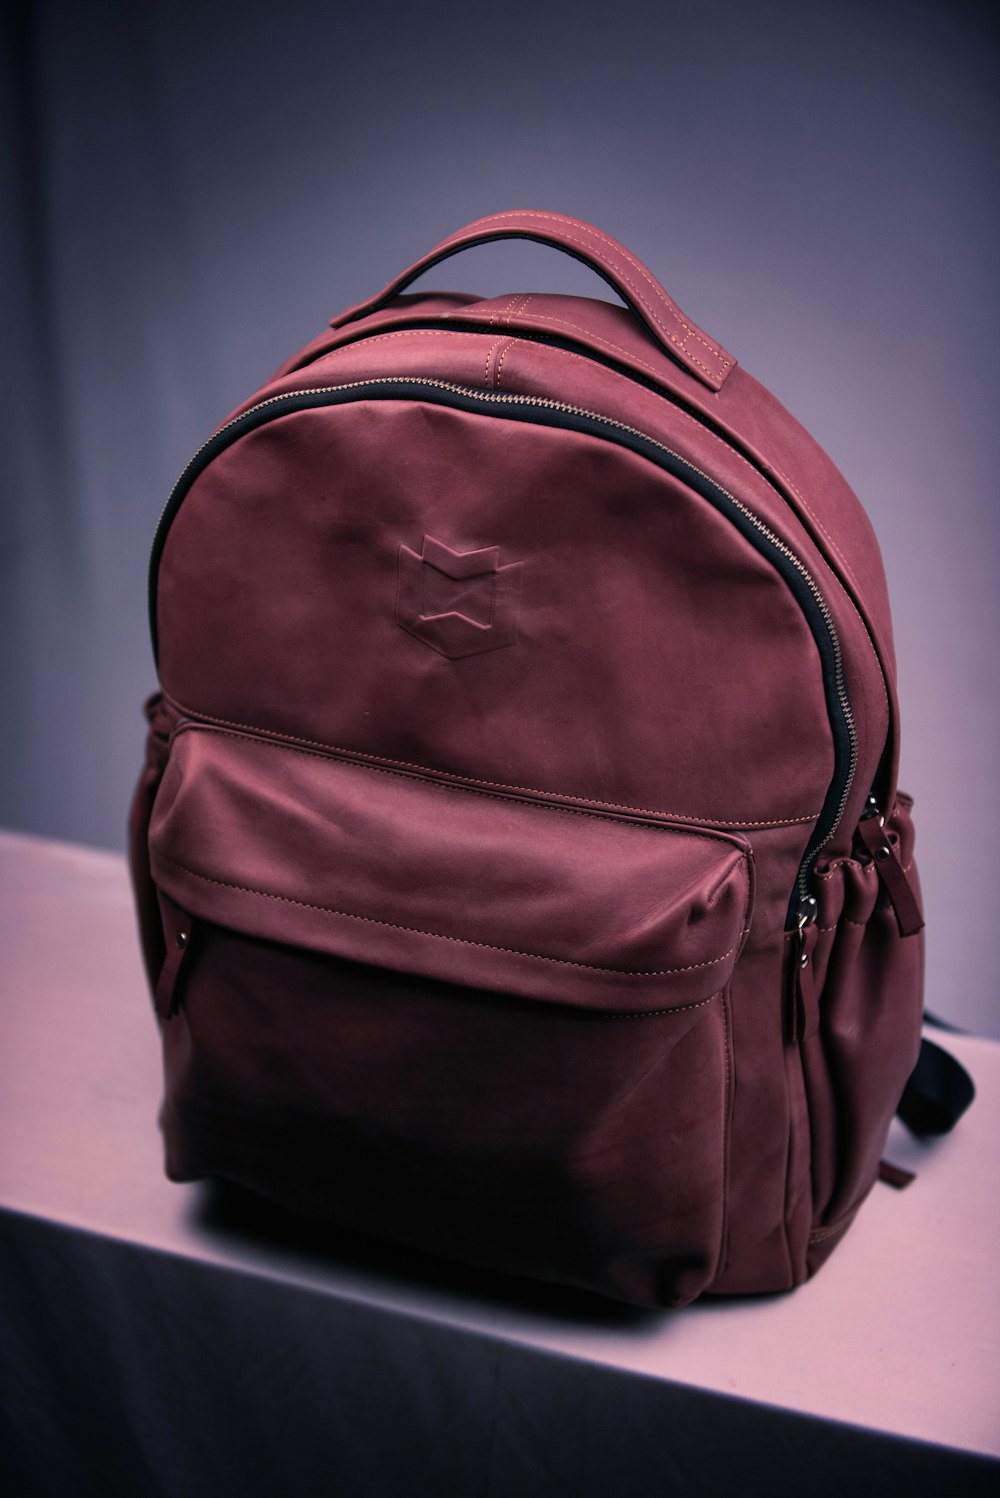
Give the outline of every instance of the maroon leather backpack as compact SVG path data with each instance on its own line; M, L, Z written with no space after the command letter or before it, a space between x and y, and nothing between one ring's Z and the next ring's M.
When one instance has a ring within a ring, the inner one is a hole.
M307 1214L467 1261L582 1286L643 1305L680 1305L703 1293L785 1291L815 1272L841 1238L875 1179L890 1119L918 1054L923 946L909 800L896 787L899 730L889 609L878 545L861 505L827 457L776 400L677 308L647 269L607 234L557 213L492 214L451 236L372 299L344 312L213 434L177 481L156 532L149 586L161 692L149 701L148 756L131 813L131 851L144 948L164 1045L166 1170L171 1179L231 1178ZM463 248L507 236L541 240L594 267L628 305L557 295L403 294L416 275Z

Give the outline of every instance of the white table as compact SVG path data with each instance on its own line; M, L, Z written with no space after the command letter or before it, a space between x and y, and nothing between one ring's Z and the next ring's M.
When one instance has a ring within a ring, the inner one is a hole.
M815 1280L788 1296L697 1304L680 1312L644 1312L583 1295L455 1267L287 1217L242 1195L165 1181L155 1119L160 1090L159 1045L140 962L125 861L110 853L0 832L0 1487L5 1494L152 1498L330 1494L340 1498L523 1498L682 1494L899 1495L1000 1492L1000 1201L995 1150L1000 1133L1000 1044L956 1036L952 1048L974 1074L980 1096L953 1136L925 1146L894 1133L889 1157L920 1172L906 1192L878 1186L846 1239Z

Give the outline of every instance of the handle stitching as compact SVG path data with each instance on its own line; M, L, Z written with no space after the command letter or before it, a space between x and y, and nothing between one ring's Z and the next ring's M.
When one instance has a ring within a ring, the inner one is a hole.
M515 345L518 341L517 337L512 335L507 341L498 359L494 372L494 385L496 389L501 389L501 376L503 365L508 353Z
M623 246L619 246L605 234L592 226L574 221L575 226L607 246L614 256L621 255L648 283L655 295L663 300L667 295L654 279L646 267ZM720 349L698 331L686 323L678 309L662 300L662 310L675 320L687 335L682 341L672 334L657 320L652 307L647 307L657 324L681 349L689 336L696 339L728 369L733 361L725 357ZM487 216L481 223L511 218L535 218L558 224L566 238L586 249L587 245L564 227L564 221L555 215L531 210L505 212ZM640 288L623 275L627 285L641 297Z
M720 362L722 378L728 372L734 361L724 356L720 350L685 322L679 312L663 302L662 311L671 317L684 330L685 338L679 338L665 326L649 303L644 292L617 266L612 266L612 273L618 275L634 294L637 301L663 335L689 360L715 378L720 376L720 371L710 368L684 347L688 337L693 337ZM524 214L513 213L508 215L493 215L493 219L529 216L562 223L553 216L540 213ZM640 270L654 291L660 290L650 274L628 255L628 262ZM592 253L591 246L563 229L563 237L571 242ZM592 230L593 235L617 254L614 244L598 231ZM442 242L442 249L462 240L460 236L453 236Z
M563 318L545 315L540 320L546 323L567 327L585 335L589 341L600 343L610 350L621 355L628 361L640 366L663 383L662 371L622 346L591 332L582 325ZM511 316L511 320L522 317L524 309L520 308ZM571 353L571 350L559 350L559 352Z
M734 361L724 355L722 350L685 321L679 310L665 300L660 301L661 310L675 321L684 331L685 337L681 340L665 326L657 316L654 306L649 304L645 293L617 266L611 266L613 273L619 274L627 286L634 292L639 303L649 314L656 325L685 356L713 375L718 375L719 371L712 370L683 347L688 338L693 336L721 365L723 375L731 368ZM662 299L667 295L649 272L624 246L620 247L606 235L591 226L576 223L576 226L606 246L615 257L621 256L645 279L656 296ZM587 243L568 231L561 219L551 214L526 210L522 212L512 211L489 216L479 223L486 224L512 218L516 219L533 218L558 224L563 235L566 239L586 250L590 248ZM447 245L462 237L460 232L442 243Z
M504 320L513 314L519 303L529 299L530 294L518 293L507 298L507 305L496 309L489 320L492 325Z

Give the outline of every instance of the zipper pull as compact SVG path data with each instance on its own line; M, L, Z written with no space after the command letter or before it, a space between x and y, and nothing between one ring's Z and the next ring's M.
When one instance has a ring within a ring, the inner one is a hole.
M792 945L793 959L791 1019L792 1041L801 1041L817 1033L819 1019L813 968L813 954L818 934L817 920L818 908L815 896L805 896L799 901L796 930Z
M858 835L873 860L877 876L893 907L900 935L904 937L916 934L923 928L924 922L917 896L899 860L897 851L885 829L884 818L874 795L870 795L858 826Z

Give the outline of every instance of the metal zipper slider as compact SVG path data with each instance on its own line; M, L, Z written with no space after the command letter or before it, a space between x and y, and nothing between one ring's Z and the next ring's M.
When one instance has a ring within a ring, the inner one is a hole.
M862 816L857 829L859 838L872 859L878 879L889 899L894 911L900 935L904 937L914 935L923 928L924 922L917 895L898 857L898 840L893 843L885 826L885 818L876 811Z
M819 1018L812 962L812 955L817 937L818 904L814 896L807 895L800 900L797 909L797 923L792 947L793 953L791 979L790 1028L792 1042L801 1041L816 1033Z
M816 922L818 914L818 905L814 896L806 896L800 901L798 909L797 929L800 939L806 930Z

